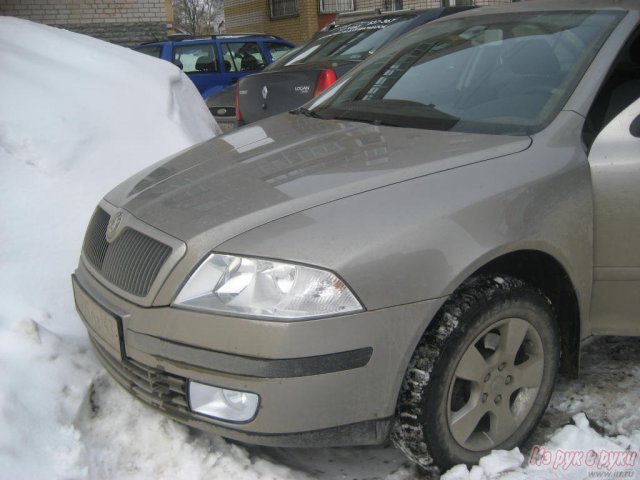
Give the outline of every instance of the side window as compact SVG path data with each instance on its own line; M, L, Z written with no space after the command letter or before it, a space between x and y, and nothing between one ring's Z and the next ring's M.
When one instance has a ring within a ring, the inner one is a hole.
M264 42L264 45L271 55L273 61L277 60L290 51L292 47L285 44L278 43L272 42Z
M162 46L158 45L152 45L150 46L145 46L136 48L135 50L141 53L142 53L158 58L160 58L162 50Z
M615 117L637 99L640 98L640 32L636 31L632 39L622 51L593 102L586 119L583 131L583 141L589 149L600 131Z
M225 71L234 72L256 71L266 67L266 61L256 42L229 42L222 44L222 49L224 57Z
M197 45L179 45L174 47L173 62L186 73L210 73L217 72L217 57L215 52L214 45L208 44L199 44Z

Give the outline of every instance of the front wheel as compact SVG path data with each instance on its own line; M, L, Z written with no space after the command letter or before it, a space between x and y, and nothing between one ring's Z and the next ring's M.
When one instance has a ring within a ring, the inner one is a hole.
M560 356L559 337L554 310L549 300L541 291L516 278L482 276L467 282L446 303L421 340L412 358L400 392L392 434L393 442L413 460L424 467L435 465L445 469L459 463L472 464L495 449L510 449L526 440L546 408L554 385Z

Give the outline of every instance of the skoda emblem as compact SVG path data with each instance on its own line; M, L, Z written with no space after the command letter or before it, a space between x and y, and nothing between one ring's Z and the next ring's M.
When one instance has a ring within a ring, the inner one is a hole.
M268 95L268 91L267 86L263 86L262 92L262 96L263 100L266 100Z
M123 217L124 216L122 210L117 211L110 219L107 227L106 234L106 240L110 243L114 241L117 237L122 223Z

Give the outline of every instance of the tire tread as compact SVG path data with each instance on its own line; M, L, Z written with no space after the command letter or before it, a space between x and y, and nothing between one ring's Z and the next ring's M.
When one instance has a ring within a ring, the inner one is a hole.
M429 386L435 365L441 356L448 341L454 333L459 334L471 326L468 318L473 318L474 310L478 310L488 304L498 305L520 295L527 297L534 296L538 299L543 298L546 302L553 319L555 318L551 303L542 291L515 277L492 275L483 275L472 278L463 284L445 303L421 339L410 361L399 395L396 412L396 419L392 425L391 440L399 449L413 461L426 470L437 470L436 464L447 465L450 461L440 458L427 443L423 416L424 397L425 389Z

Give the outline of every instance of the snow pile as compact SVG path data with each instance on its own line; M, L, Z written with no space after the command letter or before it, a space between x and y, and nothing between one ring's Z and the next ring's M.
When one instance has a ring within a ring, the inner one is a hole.
M77 262L84 229L98 200L118 182L157 160L217 134L217 126L191 82L175 66L95 39L17 19L0 17L0 188L0 422L0 462L3 478L82 478L88 473L91 454L73 423L94 377L102 371L90 350L84 328L74 310L69 277ZM126 422L113 426L126 430Z
M480 460L479 465L474 465L469 472L465 465L457 465L444 474L440 480L483 480L497 478L506 472L512 471L519 468L524 463L524 457L517 447L511 451L495 451Z
M3 148L10 154L48 174L59 175L76 166L86 154L96 154L108 161L105 167L110 171L130 166L119 175L124 178L138 167L209 136L216 127L204 105L191 98L194 87L185 75L171 65L89 37L5 17L0 29L2 67L0 71L2 122L0 133Z
M534 446L526 460L518 448L508 451L494 451L469 470L465 465L457 465L441 476L441 480L490 480L494 479L513 480L525 478L534 479L562 479L611 478L640 478L640 467L638 457L640 449L640 432L636 431L631 438L620 435L613 437L603 436L591 427L589 421L583 412L573 416L571 425L567 425L560 429L542 446Z
M271 462L252 458L245 449L229 443L218 437L196 434L183 426L150 409L126 393L105 374L96 379L91 402L85 402L75 423L81 433L87 453L89 478L110 479L221 479L264 480L287 479L305 480L307 476L300 473L292 473L289 468L275 465Z

